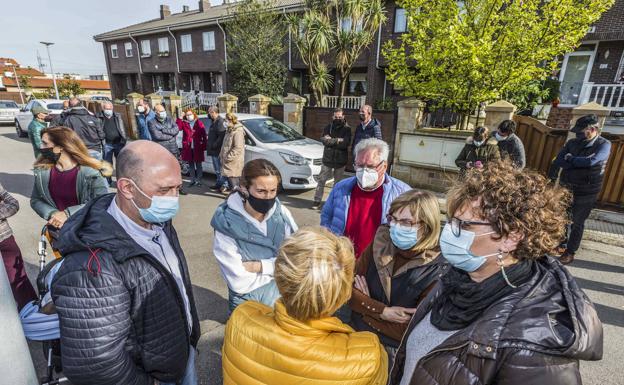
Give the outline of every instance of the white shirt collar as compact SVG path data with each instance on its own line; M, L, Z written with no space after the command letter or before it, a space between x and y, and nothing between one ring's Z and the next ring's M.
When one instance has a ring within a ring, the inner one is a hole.
M139 225L130 218L120 209L116 203L116 196L112 201L107 211L121 226L132 238L137 238L137 237L150 239L161 232L163 230L158 226L152 224L152 229L147 229Z

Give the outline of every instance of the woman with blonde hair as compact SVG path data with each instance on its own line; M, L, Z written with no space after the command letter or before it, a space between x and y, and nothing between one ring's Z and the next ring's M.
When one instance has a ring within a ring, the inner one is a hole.
M238 120L235 114L228 112L225 116L225 122L226 130L220 154L221 168L221 174L228 178L229 187L233 190L239 186L240 179L245 161L244 162L245 150L245 134L243 126ZM228 192L226 188L222 186L221 193Z
M435 284L443 264L438 247L438 241L440 230L440 210L437 197L428 191L410 190L398 196L390 206L386 224L379 227L372 242L364 251L356 263L355 287L350 303L352 311L351 322L356 330L366 330L377 334L392 358L408 325L411 316L422 299Z
M223 349L223 372L224 384L303 384L318 385L341 384L360 385L371 384L385 384L387 377L387 355L375 334L367 332L357 332L331 315L351 297L355 261L352 243L345 237L339 237L322 227L308 227L300 230L284 241L279 250L275 264L275 280L281 296L273 308L251 301L238 306L227 323Z
M112 167L107 163L91 157L85 145L73 130L65 127L54 127L42 130L40 154L34 165L34 172L35 180L30 202L33 210L51 226L60 229L68 218L81 208L85 203L94 198L108 192L108 185L105 177L112 175Z

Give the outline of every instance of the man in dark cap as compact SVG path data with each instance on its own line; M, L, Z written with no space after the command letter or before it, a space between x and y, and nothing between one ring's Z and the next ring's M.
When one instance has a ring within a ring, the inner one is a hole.
M561 245L559 249L561 253L560 262L564 264L572 263L574 256L580 245L584 228L584 223L595 204L602 186L606 164L610 154L611 142L600 135L601 129L597 116L592 114L580 117L570 131L576 134L575 138L568 140L552 163L549 173L549 178L554 181L561 170L560 183L571 191L573 196L572 204L569 209L572 223L567 232L567 239Z
M28 128L29 137L33 148L35 159L39 157L40 153L41 141L41 131L48 126L45 120L48 115L50 111L49 111L37 103L36 103L31 111L33 115L33 119L29 125Z

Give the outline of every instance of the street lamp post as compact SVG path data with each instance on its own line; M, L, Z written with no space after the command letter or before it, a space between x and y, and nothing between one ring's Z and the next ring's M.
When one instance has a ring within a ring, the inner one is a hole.
M16 81L16 82L20 96L21 101L22 105L24 104L24 100L21 87L19 81L19 79L17 75L15 66L13 63L9 62L5 62L6 67L7 66L11 66L13 69L14 74Z
M49 46L55 44L52 42L42 42L44 41L40 42L40 43L46 46L47 51L50 64L50 68L52 72L53 81L56 97L56 99L60 99L58 90L57 86L55 73L53 68L50 53Z

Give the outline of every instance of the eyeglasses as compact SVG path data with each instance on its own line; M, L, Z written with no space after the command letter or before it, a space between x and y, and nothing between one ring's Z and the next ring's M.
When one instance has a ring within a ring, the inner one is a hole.
M382 165L385 161L382 160L380 163L375 166L371 166L359 164L359 165L354 162L353 165L354 169L360 169L364 168L376 170Z
M458 238L461 234L461 230L469 226L491 226L491 223L487 222L469 221L465 221L455 217L453 217L450 221L451 230L453 234Z
M406 219L399 219L395 218L392 214L388 214L387 216L386 214L386 219L389 224L395 223L401 225L399 226L406 227L419 228L418 222L414 222L410 220Z

